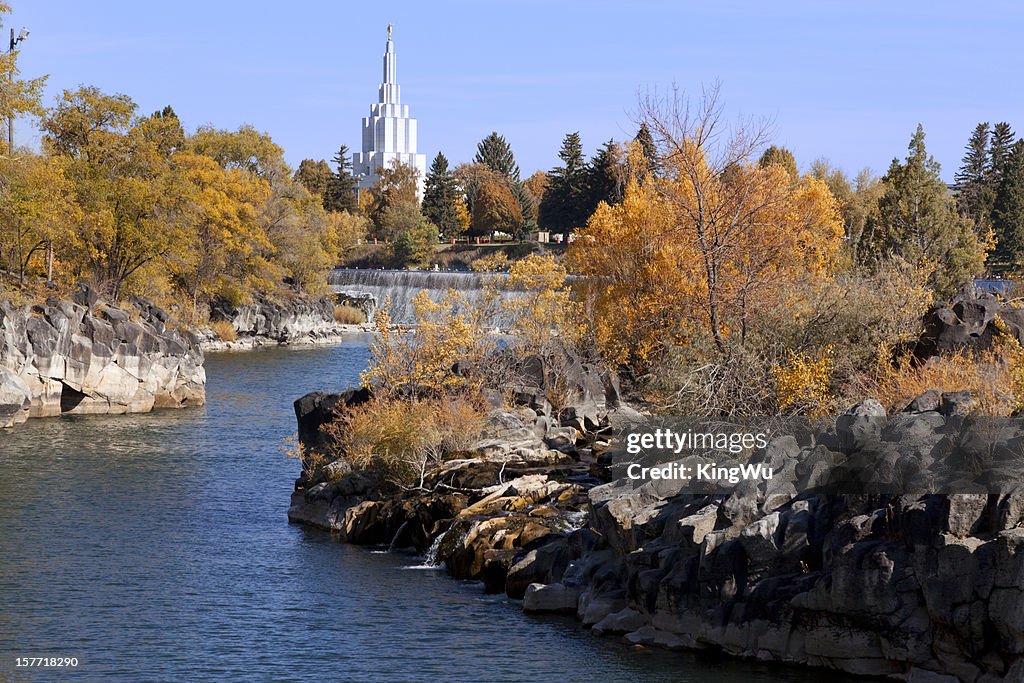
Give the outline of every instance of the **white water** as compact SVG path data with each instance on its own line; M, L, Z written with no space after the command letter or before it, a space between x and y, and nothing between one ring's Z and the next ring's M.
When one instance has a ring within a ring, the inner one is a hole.
M334 292L350 294L370 294L374 299L378 308L382 307L385 301L389 301L388 311L393 322L401 324L414 323L413 298L424 290L429 291L431 298L437 300L450 290L460 292L469 307L479 307L484 303L487 286L500 290L507 275L494 273L486 274L467 272L349 269L335 269L329 275L328 281ZM501 319L487 321L494 326L501 326ZM501 296L510 296L506 291Z

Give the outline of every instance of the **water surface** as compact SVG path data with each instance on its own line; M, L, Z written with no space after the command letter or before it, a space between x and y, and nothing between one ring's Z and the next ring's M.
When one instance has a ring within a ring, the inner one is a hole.
M612 640L594 638L570 620L531 618L502 596L484 596L478 584L453 581L441 572L406 569L416 558L368 551L336 542L330 534L287 523L286 510L299 463L282 455L281 441L295 431L291 400L313 389L340 389L355 382L367 359L366 345L354 343L328 348L270 350L208 356L208 402L206 407L133 416L60 418L34 421L0 434L0 680L170 681L557 680L563 683L612 680L747 683L822 680L820 674L670 653L638 652ZM14 671L14 657L75 656L81 662L75 670Z

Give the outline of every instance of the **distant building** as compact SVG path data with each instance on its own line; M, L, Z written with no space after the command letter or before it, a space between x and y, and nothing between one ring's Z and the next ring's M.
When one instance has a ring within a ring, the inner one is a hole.
M390 166L395 160L418 169L419 174L419 194L422 198L426 171L426 156L417 152L417 120L409 117L409 106L401 103L400 88L397 82L396 57L391 36L392 28L389 23L386 48L383 60L383 81L380 85L378 102L370 106L370 116L362 118L362 151L352 155L353 174L357 177L359 190L370 188L379 177L379 169Z

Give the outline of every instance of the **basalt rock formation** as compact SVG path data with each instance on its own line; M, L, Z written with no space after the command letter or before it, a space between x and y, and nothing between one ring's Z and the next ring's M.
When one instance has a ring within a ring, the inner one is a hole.
M136 299L125 309L100 302L94 292L83 286L70 301L49 300L44 304L16 308L8 302L0 302L0 427L8 427L31 418L67 414L107 414L147 412L155 408L201 405L205 399L204 357L196 336L167 327L167 314L144 300Z
M617 476L615 433L644 418L604 393L557 412L525 385L510 406L494 407L488 438L475 445L471 457L448 463L428 479L426 492L387 493L372 473L351 471L341 460L322 469L322 477L298 479L289 518L336 531L347 542L417 550L458 578L481 580L486 591L507 593L528 611L572 614L598 634L645 646L716 651L740 657L835 669L859 675L911 681L988 683L1024 681L1024 483L1009 475L985 489L978 478L957 483L978 490L949 493L837 493L825 485L837 461L854 461L861 451L879 455L867 468L891 474L910 468L919 479L931 463L961 427L970 396L929 392L889 418L875 400L859 404L815 432L775 437L749 459L773 467L773 477L759 481L719 482L708 494L666 481L628 482ZM326 414L365 398L350 392L344 395L313 394L295 402L301 435L312 440ZM1024 442L1024 426L1012 421L1000 423L1007 461ZM597 373L585 372L590 388L603 383ZM967 431L990 427L967 421Z
M339 325L334 318L334 308L337 301L360 311L368 320L372 320L374 309L373 298L356 296L311 298L303 296L296 296L286 299L261 298L252 303L235 306L225 302L216 302L211 305L210 322L225 321L231 324L237 335L237 339L230 342L220 342L212 333L202 340L203 346L208 350L236 349L267 345L304 344L338 341L341 337L351 330L351 326Z

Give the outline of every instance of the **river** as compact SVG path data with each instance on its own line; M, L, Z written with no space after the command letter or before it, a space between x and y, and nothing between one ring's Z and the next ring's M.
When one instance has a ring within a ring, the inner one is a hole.
M299 464L282 453L282 439L295 432L291 400L314 389L340 389L354 382L367 361L366 345L356 342L328 348L284 349L207 356L208 401L205 407L132 416L59 418L35 421L0 433L0 681L169 681L558 680L562 683L612 680L747 683L821 680L822 674L676 653L635 651L614 640L595 638L569 620L529 617L503 596L484 596L478 584L454 581L439 571L410 569L417 559L340 544L328 533L288 524L285 513ZM58 670L15 669L16 657L77 657L78 667Z

